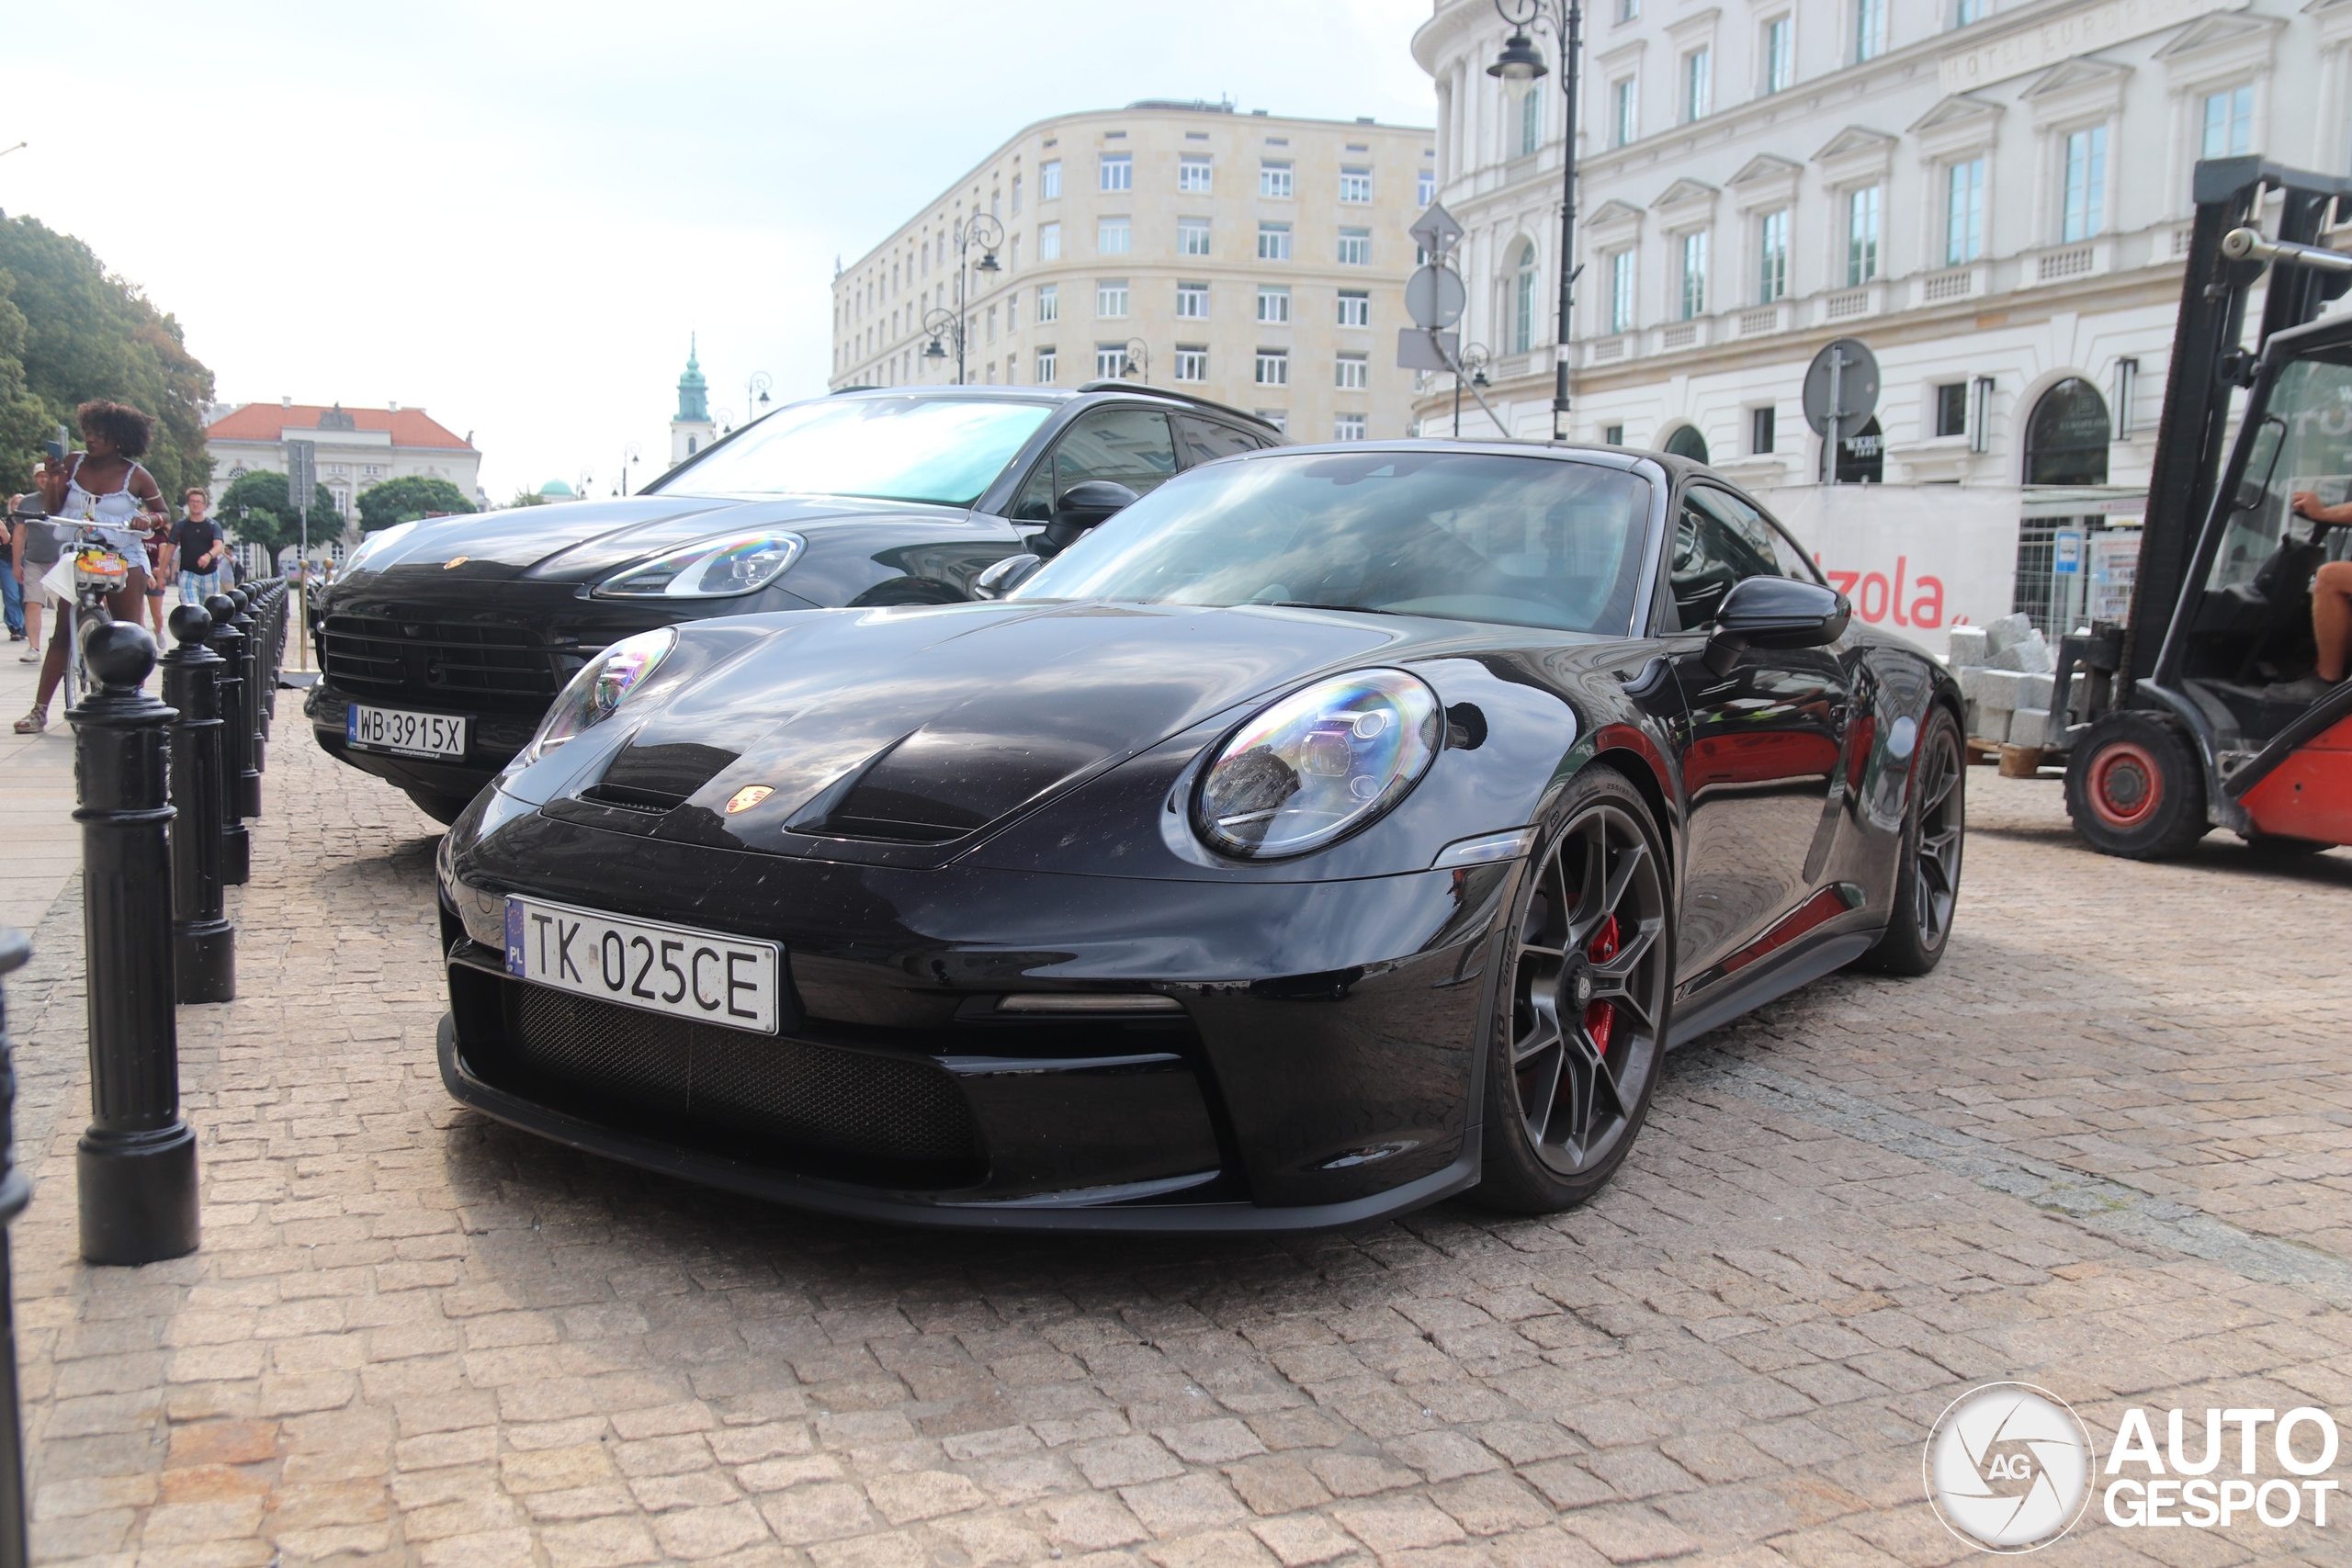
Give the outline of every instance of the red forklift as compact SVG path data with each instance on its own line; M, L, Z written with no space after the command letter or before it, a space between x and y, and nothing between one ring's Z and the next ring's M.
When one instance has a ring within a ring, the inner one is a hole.
M2352 501L2352 312L2320 320L2328 303L2352 288L2352 255L2317 243L2335 221L2352 221L2352 177L2314 175L2245 157L2201 161L2195 167L2195 215L2129 621L2061 638L2052 711L2069 715L2065 797L2076 832L2102 852L2143 860L2182 854L2215 827L2234 830L2261 852L2299 855L2352 842L2352 680L2320 682L2312 617L2313 578L2324 562L2352 558L2352 525L2314 519ZM2245 345L2248 293L2267 276L2257 335ZM2233 393L2246 393L2231 439Z

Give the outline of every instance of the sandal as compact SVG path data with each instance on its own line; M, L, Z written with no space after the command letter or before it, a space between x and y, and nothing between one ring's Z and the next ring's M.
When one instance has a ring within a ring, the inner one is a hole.
M47 723L46 712L40 709L34 709L23 717L16 721L13 728L16 733L22 735L39 734L45 730Z

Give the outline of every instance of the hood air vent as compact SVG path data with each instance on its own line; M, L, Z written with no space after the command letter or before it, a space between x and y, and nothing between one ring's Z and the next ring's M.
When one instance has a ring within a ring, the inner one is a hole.
M692 742L624 747L599 782L582 792L582 798L601 804L650 812L666 812L684 804L694 794L738 759L738 752Z

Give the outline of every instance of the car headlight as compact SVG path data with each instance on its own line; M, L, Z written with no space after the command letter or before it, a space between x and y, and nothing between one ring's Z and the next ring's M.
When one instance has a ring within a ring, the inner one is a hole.
M1274 703L1247 722L1229 739L1204 774L1194 802L1194 826L1210 847L1236 858L1268 859L1296 854L1322 846L1373 821L1401 800L1429 768L1442 738L1441 705L1423 681L1398 670L1368 670L1327 679Z
M413 520L368 534L359 547L345 558L342 570L347 572L361 568L373 557L419 526L419 521Z
M677 631L666 627L628 637L609 646L582 667L559 696L529 744L517 756L517 765L535 763L568 741L607 718L658 666L677 642Z
M594 592L599 597L650 598L708 598L748 594L770 585L791 566L805 547L804 538L789 533L765 533L713 538L676 550L618 574L599 584Z

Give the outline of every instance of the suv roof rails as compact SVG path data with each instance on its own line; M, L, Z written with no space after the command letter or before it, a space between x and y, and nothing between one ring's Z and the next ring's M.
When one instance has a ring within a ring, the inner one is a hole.
M1201 396L1148 385L1138 385L1120 378L1099 378L1081 383L1074 389L1080 393L1101 392L1122 392L1161 399L1212 411L1253 423L1279 434L1283 433L1269 421Z

